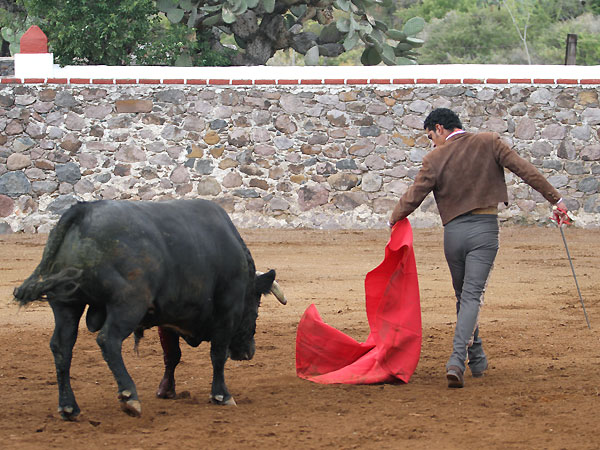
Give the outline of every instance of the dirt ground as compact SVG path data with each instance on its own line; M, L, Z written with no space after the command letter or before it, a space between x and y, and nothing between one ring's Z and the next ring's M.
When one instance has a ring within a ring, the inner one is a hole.
M12 290L30 274L41 258L46 235L0 235L0 380L2 404L0 411L0 447L14 449L65 448L176 449L287 448L380 449L385 448L600 449L599 419L600 399L600 230L566 229L566 235L592 328L588 329L559 232L556 228L501 227L501 246L486 297L480 328L490 363L487 376L474 380L467 372L465 389L451 390L446 387L444 368L451 346L455 316L453 293L442 249L442 229L416 230L414 239L422 303L423 341L421 360L408 385L319 385L295 377L295 331L302 313L313 302L326 322L363 342L369 333L364 307L363 276L381 262L388 231L242 230L259 269L275 268L289 302L283 307L271 296L263 299L256 334L257 353L251 362L228 361L225 376L238 407L217 407L208 402L212 372L206 343L195 349L182 344L183 357L175 375L180 399L158 400L154 394L163 373L162 354L156 329L148 330L136 356L131 337L124 342L124 360L139 390L143 410L141 419L132 418L119 411L116 383L83 320L72 363L72 385L83 413L76 422L62 422L57 412L57 390L53 360L48 344L53 330L53 316L48 305L39 302L20 310L12 301Z

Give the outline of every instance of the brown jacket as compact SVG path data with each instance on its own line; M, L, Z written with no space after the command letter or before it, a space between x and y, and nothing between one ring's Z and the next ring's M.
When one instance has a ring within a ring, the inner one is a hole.
M504 167L516 174L554 205L561 197L559 193L531 163L522 158L503 141L497 133L484 132L475 134L471 133L464 133L453 136L442 145L435 148L424 157L421 170L419 171L413 184L401 198L393 211L392 223L405 218L421 204L429 192L433 191L441 218L444 225L453 219L474 209L495 206L501 202L508 202L508 195L504 177Z

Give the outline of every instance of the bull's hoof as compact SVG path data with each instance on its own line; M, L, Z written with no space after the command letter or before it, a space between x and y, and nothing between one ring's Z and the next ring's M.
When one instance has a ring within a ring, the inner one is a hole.
M231 397L227 400L224 400L224 396L222 395L217 395L215 396L211 396L211 402L218 405L227 406L237 406L237 405L233 397Z
M160 384L156 393L156 397L164 399L172 399L176 398L176 392L175 388L174 383L169 383L168 380L163 380Z
M162 391L159 389L156 393L157 398L166 399L175 399L177 396L175 390L166 391Z
M126 390L120 393L118 397L120 401L121 410L133 417L141 417L141 403L135 399L131 399L131 392Z
M66 406L65 407L59 406L58 409L59 414L60 414L62 419L66 421L75 421L80 412L79 408L78 407Z
M122 411L133 417L140 417L141 415L141 403L137 400L130 400L126 401L121 401L121 403L120 403Z

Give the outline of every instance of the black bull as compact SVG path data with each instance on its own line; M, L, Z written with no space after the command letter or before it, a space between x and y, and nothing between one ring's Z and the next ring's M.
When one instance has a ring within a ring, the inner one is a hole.
M76 204L65 213L50 234L40 263L29 278L14 292L15 300L23 305L36 300L48 300L54 314L55 328L50 344L55 360L59 394L59 412L66 421L75 418L80 411L70 384L70 367L80 319L87 304L86 324L91 332L99 331L97 341L103 356L116 380L122 409L130 415L140 416L141 408L135 384L127 371L122 358L122 341L134 332L138 338L147 327L158 326L165 355L165 376L159 387L158 395L165 398L174 395L174 371L180 355L179 335L194 347L205 341L211 341L210 353L213 369L211 400L219 404L235 404L225 384L224 367L227 359L252 359L255 350L254 337L261 295L273 292L281 302L286 303L275 281L275 271L257 275L252 256L226 212L215 203L197 199L155 203L147 202L103 201Z

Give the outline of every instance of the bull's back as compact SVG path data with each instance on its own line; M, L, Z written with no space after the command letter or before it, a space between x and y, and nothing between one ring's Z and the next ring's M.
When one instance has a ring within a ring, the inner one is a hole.
M85 271L88 283L94 285L88 290L103 293L107 280L117 276L141 285L162 301L197 302L198 297L209 296L220 281L245 277L248 272L247 259L242 241L228 216L222 208L211 202L199 199L195 200L176 200L165 202L143 202L103 201L78 205L82 208L82 216L66 235L56 259L56 267L75 267Z

